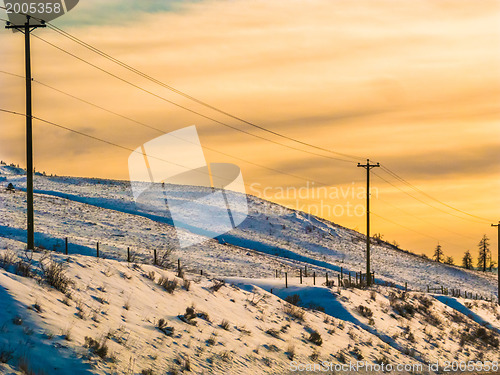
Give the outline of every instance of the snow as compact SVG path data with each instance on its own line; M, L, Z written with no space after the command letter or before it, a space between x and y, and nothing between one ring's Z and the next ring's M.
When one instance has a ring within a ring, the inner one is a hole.
M139 374L150 367L157 375L182 370L188 357L192 374L284 374L290 372L289 348L294 347L294 362L307 363L358 361L361 355L369 364L384 359L393 364L421 365L446 360L498 360L498 348L491 337L485 342L471 336L482 325L495 337L500 337L500 309L493 303L424 293L429 285L466 290L486 296L497 296L495 276L436 263L381 243L373 245L372 265L378 285L370 290L337 288L337 277L342 266L344 274L362 270L364 262L364 235L332 223L248 195L249 216L240 226L229 233L185 249L179 247L169 214L154 205L151 197L146 196L136 205L128 182L81 178L35 176L35 242L41 249L33 254L32 267L40 276L40 261L47 262L47 254L63 266L66 274L74 282L67 297L40 279L18 276L13 265L0 268L0 353L13 350L13 358L0 365L0 373L19 374L19 359L24 358L34 370L54 374L109 374ZM32 255L25 253L25 177L21 169L0 166L0 258L12 251L18 259L28 261ZM182 201L206 193L202 188L189 186L169 187L172 194ZM104 359L85 347L85 336L104 342L110 347ZM154 249L172 251L169 269L152 266ZM193 326L178 319L190 306L209 315L210 321L197 317ZM290 306L284 299L294 295L300 296L299 310L304 312L304 321L290 315ZM171 294L158 284L160 277L177 280L178 288ZM163 318L174 333L170 337L155 326ZM321 335L323 342L320 347L307 340L314 330ZM175 267L178 258L181 262L189 287L182 278L177 277ZM309 275L299 282L298 269L306 266ZM335 283L334 287L325 287L325 272ZM134 259L129 264L126 260L127 247L131 248ZM15 194L4 190L9 182L17 188ZM69 240L69 256L63 255L66 236ZM213 287L222 278L226 284L216 292ZM96 242L100 244L101 258L96 258ZM228 321L229 330L221 328L222 320ZM372 314L361 313L360 305L366 307ZM406 281L411 291L401 292ZM14 324L15 317L21 317L22 324ZM315 272L317 276L315 286L311 275ZM288 288L284 280L285 271L288 275Z

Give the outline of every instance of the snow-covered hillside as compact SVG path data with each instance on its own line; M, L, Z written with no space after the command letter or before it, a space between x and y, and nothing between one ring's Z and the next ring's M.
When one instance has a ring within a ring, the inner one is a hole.
M388 373L434 373L427 365L437 362L499 361L500 311L496 303L424 293L428 285L466 290L488 296L497 294L494 276L436 263L397 249L387 244L374 244L373 265L378 285L370 289L348 289L323 286L325 273L335 282L341 266L344 272L363 270L365 236L335 224L249 196L249 217L234 231L186 249L176 247L175 231L168 216L146 200L136 206L128 182L77 178L35 176L36 253L25 252L25 177L20 169L2 166L0 172L0 371L6 374L275 374L295 373L300 366L334 366L327 373L347 373L342 365L356 364L406 366ZM177 198L181 200L200 193L200 187L176 187ZM165 267L152 266L154 249L160 254L172 252ZM310 275L300 285L297 271L306 265ZM64 255L64 237L69 238L69 256ZM132 250L133 260L126 262L127 246ZM176 273L177 259L181 259L182 275ZM10 182L16 187L15 193L5 190ZM100 244L101 258L96 258L96 242ZM314 271L318 277L314 286L311 275ZM407 281L410 292L401 291ZM496 373L491 364L489 370L480 373ZM289 287L285 289L285 271Z

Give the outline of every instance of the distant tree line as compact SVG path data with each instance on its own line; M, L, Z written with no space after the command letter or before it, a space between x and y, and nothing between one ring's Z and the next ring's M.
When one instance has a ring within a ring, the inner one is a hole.
M492 273L492 269L498 264L492 259L490 248L489 238L484 234L478 245L478 249L477 268L485 272L488 270ZM447 264L454 265L454 261L453 257L449 256L445 256L442 246L438 242L438 244L434 252L433 258L436 262L441 263ZM474 269L473 258L469 249L464 254L462 258L462 262L461 266L466 269Z

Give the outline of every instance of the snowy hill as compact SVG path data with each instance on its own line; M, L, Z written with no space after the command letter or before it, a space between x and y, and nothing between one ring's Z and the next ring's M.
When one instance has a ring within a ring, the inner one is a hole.
M129 182L78 178L36 176L35 181L36 244L41 248L33 254L24 252L25 230L25 175L2 165L0 169L0 256L0 368L4 373L65 374L163 374L167 373L224 374L293 374L293 366L325 363L334 366L365 361L373 365L406 365L420 373L432 372L427 365L440 361L498 361L498 342L500 330L500 310L494 303L425 293L427 286L441 286L496 296L496 279L492 276L435 263L383 243L374 245L372 262L378 285L371 290L322 286L326 272L335 283L341 266L344 272L362 270L364 262L364 236L341 226L249 196L249 216L239 227L228 234L185 249L177 248L170 217L145 201L139 206L134 203ZM155 248L161 254L171 254L165 268L151 265ZM177 187L178 200L201 192L199 187ZM297 272L306 266L310 274L300 285ZM66 236L69 240L69 256L62 255ZM181 259L183 274L177 275L176 259ZM127 263L127 246L132 250L133 262ZM10 182L17 188L15 193L5 191ZM314 271L319 276L315 286L310 276ZM101 258L96 258L96 242L100 244ZM411 292L401 292L406 281ZM285 288L284 272L290 284ZM392 373L412 373L403 369Z

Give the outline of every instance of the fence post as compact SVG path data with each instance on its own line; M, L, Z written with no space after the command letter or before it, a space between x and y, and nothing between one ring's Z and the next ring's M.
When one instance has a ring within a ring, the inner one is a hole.
M326 279L326 286L328 286L328 275L327 271L325 275Z
M131 259L130 254L130 247L127 247L127 261L129 264Z
M405 282L405 292L407 292L407 282Z
M302 280L302 269L299 269L300 273L300 277L299 275L300 279L300 283L301 285L303 281Z
M349 270L349 288L351 285L351 273Z
M97 258L99 258L99 242L97 242L97 247L96 245L97 253Z
M276 268L275 273L275 277L278 278L278 271Z
M441 284L441 294L444 294L444 288Z
M180 257L178 260L178 277L182 276L181 275L181 268Z
M68 239L66 236L65 241L65 254L68 255Z
M358 274L356 271L356 285L358 285ZM359 275L360 277L361 279L361 274Z
M287 276L287 272L285 272L285 288L289 287L288 286Z
M343 278L343 267L341 267L340 270L340 276L342 280Z
M338 276L338 285L340 288L341 284L341 276L340 275L336 275Z
M315 278L316 280L316 274L314 270L313 275L313 285L316 285Z
M374 270L371 274L371 284L375 284L375 275Z
M307 264L305 267L305 276L307 279Z

